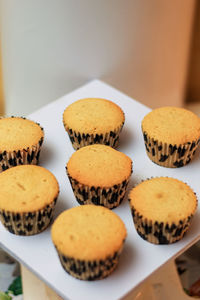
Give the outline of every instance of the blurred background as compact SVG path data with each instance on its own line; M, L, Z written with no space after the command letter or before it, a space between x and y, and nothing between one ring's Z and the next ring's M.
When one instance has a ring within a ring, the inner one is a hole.
M168 105L183 106L188 108L200 115L200 1L195 0L74 0L0 0L0 115L16 115L25 116L45 105L93 79L97 78L102 80L148 106L152 108ZM198 278L200 270L197 266L196 275L192 282L190 269L198 265L200 248L198 243L189 253L189 262L187 253L176 262L180 274L185 273L182 277L187 290ZM25 269L23 269L24 278L29 279L24 288L26 299L58 299L56 295L40 285L42 283ZM11 282L19 275L19 267L8 255L0 254L0 283L6 289ZM156 287L165 274L161 274L154 281ZM162 298L150 298L149 289L147 290L149 296L148 300ZM41 287L38 296L34 293ZM177 300L184 299L182 294L180 299L177 293ZM5 264L10 265L10 269L6 268ZM34 287L29 283L34 281ZM174 282L178 285L175 278Z
M1 47L1 69L3 80L3 89L4 93L1 97L6 114L19 114L26 115L76 88L94 78L99 78L152 108L164 105L175 105L180 106L189 101L198 101L200 97L199 75L200 71L200 56L199 52L200 42L200 4L198 0L125 0L91 0L41 0L1 0L0 15Z

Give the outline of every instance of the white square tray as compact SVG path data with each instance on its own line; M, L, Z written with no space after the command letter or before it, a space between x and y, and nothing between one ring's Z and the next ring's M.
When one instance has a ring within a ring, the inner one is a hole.
M140 238L136 232L133 223L127 199L127 196L120 206L112 211L116 212L123 220L127 228L128 234L123 253L122 253L118 267L110 276L102 280L91 282L80 281L67 274L62 268L50 237L50 227L42 233L34 236L26 237L16 236L10 233L0 224L0 245L18 260L38 276L58 293L62 298L73 300L83 299L92 300L121 299L158 268L164 264L169 260L174 258L200 238L200 207L193 220L192 226L184 238L180 241L171 245L154 245L147 242ZM97 80L95 80L82 87L30 115L29 118L40 123L44 127L45 133L45 138L43 147L41 153L40 164L53 172L59 181L60 189L60 193L57 204L55 217L62 211L78 204L75 199L68 179L65 170L65 165L73 151L70 141L64 129L62 122L62 115L65 107L76 100L86 97L94 97L107 98L116 103L122 108L125 113L126 118L125 125L122 131L118 149L130 156L133 161L133 173L129 188L142 179L153 176L169 176L180 179L188 183L196 193L199 199L200 181L200 155L198 150L193 161L186 166L178 169L170 169L158 166L150 161L146 154L141 129L141 120L150 110L146 107L106 84Z

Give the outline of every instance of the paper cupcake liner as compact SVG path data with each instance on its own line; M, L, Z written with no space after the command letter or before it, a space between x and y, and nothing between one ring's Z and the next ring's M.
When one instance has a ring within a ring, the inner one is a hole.
M134 224L137 232L143 239L151 243L156 244L170 244L176 242L181 239L182 239L187 230L189 229L193 215L193 214L184 219L180 219L179 223L174 223L170 224L166 222L154 222L145 218L140 214L136 210L134 207L131 207L131 211L133 219Z
M38 164L40 152L44 137L41 137L41 138L37 144L30 147L25 148L21 150L9 151L4 151L0 152L0 172L4 171L9 168L20 165L30 164L34 164L34 165ZM33 122L36 124L40 127L43 132L43 129L38 122ZM25 120L27 119L24 117L18 117ZM15 118L15 116L11 116L11 118ZM6 117L0 117L0 119L4 118Z
M123 127L124 123L122 123L118 128L114 130L107 133L101 134L94 134L82 133L75 131L64 124L65 129L67 132L71 141L72 145L75 150L77 150L82 147L89 145L96 144L102 144L107 145L111 147L115 148L118 146L119 140L119 135Z
M38 143L37 145L33 145L32 147L17 151L8 152L6 151L0 153L0 172L4 171L9 168L20 165L24 165L29 164L35 165L38 164L40 154L40 150L43 142L43 136Z
M79 204L83 205L84 204L91 204L100 205L106 207L110 209L114 208L120 205L124 198L127 186L131 175L125 180L121 183L117 185L112 186L108 188L97 187L84 185L80 183L76 180L73 178L67 173L75 196Z
M37 211L24 213L16 213L0 209L0 219L2 223L8 231L14 234L19 235L27 236L37 234L45 230L51 221L53 217L55 207L57 199L57 196L51 203L47 205L42 209Z
M76 278L82 280L86 280L91 281L105 278L106 277L115 269L118 263L119 259L121 253L123 248L123 243L121 247L121 248L112 255L107 257L106 259L96 260L88 260L90 261L76 259L62 254L56 247L57 252L62 266L67 273Z
M144 139L146 150L146 152L149 158L155 163L162 166L172 168L181 167L189 163L193 157L200 141L200 139L180 145L175 145L160 142L160 141L155 140L149 136L146 132L143 132Z

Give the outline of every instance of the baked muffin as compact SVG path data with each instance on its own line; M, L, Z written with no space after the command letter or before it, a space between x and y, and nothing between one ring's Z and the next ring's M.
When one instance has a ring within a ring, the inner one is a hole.
M66 271L71 275L82 280L92 280L101 279L109 275L116 267L120 256L126 236L126 229L124 224L120 218L114 213L108 209L103 207L91 205L85 205L72 208L63 212L54 222L51 232L52 240L56 248L61 263L65 271Z
M1 188L0 199L0 220L9 232L19 235L31 235L36 234L44 230L49 224L53 216L54 209L59 191L58 182L52 173L43 167L32 165L24 165L11 168L5 171L0 174L0 184Z
M34 122L24 118L18 117L10 117L6 118L0 118L0 172L14 166L28 164L37 164L39 159L40 151L41 146L43 142L44 134L43 130L40 125Z
M63 120L64 126L69 136L73 146L75 150L87 145L96 144L104 144L115 148L118 144L119 139L119 135L122 129L125 119L124 113L120 107L114 103L110 101L105 99L95 98L85 98L77 101L68 106L65 110L63 116Z
M189 186L181 181L173 178L163 177L158 177L147 180L141 183L131 190L129 197L131 210L135 227L139 235L144 239L155 244L164 244L173 243L181 239L189 228L193 216L197 208L197 199L195 194Z
M182 108L170 107L162 107L152 111L144 117L142 124L142 128L146 149L147 154L152 161L162 166L175 168L176 167L181 167L185 165L190 162L194 155L197 147L200 141L200 118L190 111Z
M68 162L66 167L68 176L77 201L81 204L91 204L102 205L108 208L113 208L119 205L123 200L132 170L132 162L130 158L123 153L116 150L108 146L97 144L95 145L91 145L84 147L73 153Z

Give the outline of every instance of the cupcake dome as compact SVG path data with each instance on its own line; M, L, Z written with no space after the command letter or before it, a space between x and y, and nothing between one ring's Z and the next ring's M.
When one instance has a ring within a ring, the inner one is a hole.
M197 199L195 194L189 186L181 181L173 178L163 177L158 177L147 180L141 183L131 190L129 197L131 210L135 227L139 235L144 239L152 243L159 244L166 244L175 242L181 239L190 226L191 220L197 208Z
M122 110L119 106L112 102L108 100L99 98L85 98L77 101L68 106L65 110L63 114L63 120L64 126L69 135L73 146L76 150L84 146L98 143L108 145L112 147L116 147L118 143L119 139L119 135L124 123L125 119L124 114Z
M113 208L119 205L123 199L125 194L126 188L130 178L132 170L132 162L130 158L123 153L116 150L108 146L97 144L99 145L92 145L84 147L73 153L67 164L67 173L77 200L81 204L91 204L102 205L109 208Z
M172 107L162 107L152 111L144 117L142 124L142 128L146 149L147 154L152 161L162 166L167 167L180 167L185 165L190 162L200 141L200 118L193 113L187 110L182 108Z
M34 122L24 118L16 117L10 117L8 118L0 118L0 171L3 171L11 167L19 165L28 164L37 164L39 159L40 149L43 142L44 136L43 130L40 125Z
M59 191L58 182L52 173L43 167L31 165L24 165L11 168L0 174L0 184L1 188L0 199L0 219L4 226L12 233L19 235L30 235L38 233L44 230L49 224L53 216L54 209Z
M104 278L110 274L117 265L119 258L126 236L126 229L124 224L120 218L114 213L108 209L103 207L90 205L81 206L75 207L63 212L55 221L52 227L51 235L62 265L65 270L71 275L79 279L86 280L92 280Z

